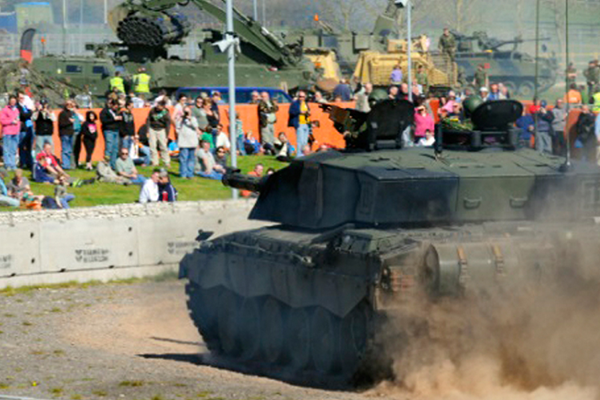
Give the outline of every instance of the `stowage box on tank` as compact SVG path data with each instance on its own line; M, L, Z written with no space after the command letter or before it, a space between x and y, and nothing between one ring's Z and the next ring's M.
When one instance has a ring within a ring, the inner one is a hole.
M511 128L523 109L519 103L510 101L483 103L472 111L473 131L437 131L435 148L402 148L402 130L412 123L413 107L409 102L387 100L375 105L369 114L325 105L338 129L344 134L348 145L345 151L331 150L296 159L287 167L262 179L230 173L224 180L230 186L261 192L249 218L275 223L267 228L237 232L210 240L208 233L201 233L199 248L181 261L180 276L187 278L188 310L210 351L258 373L311 384L350 381L356 374L378 369L382 351L375 345L382 329L379 321L388 311L418 291L434 298L484 292L498 285L518 285L524 275L539 274L540 279L557 267L577 263L565 249L587 247L599 253L594 242L599 236L592 217L600 212L600 168L579 162L566 167L564 159L517 147L516 138Z

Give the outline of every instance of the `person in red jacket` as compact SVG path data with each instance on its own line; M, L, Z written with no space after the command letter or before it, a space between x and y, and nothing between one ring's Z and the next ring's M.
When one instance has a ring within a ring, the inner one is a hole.
M11 170L16 170L16 156L18 148L18 142L21 124L19 111L17 107L17 98L13 94L9 99L8 105L3 108L0 112L0 124L2 125L4 162L6 169Z

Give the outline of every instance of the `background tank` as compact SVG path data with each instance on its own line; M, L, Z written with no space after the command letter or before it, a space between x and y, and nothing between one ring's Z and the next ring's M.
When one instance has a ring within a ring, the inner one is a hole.
M535 57L518 51L519 45L527 41L536 41L534 40L525 40L519 37L504 41L488 37L487 32L475 32L471 37L457 32L453 32L457 40L456 62L459 68L464 69L464 76L469 84L473 81L478 65L484 64L490 77L490 83L503 83L513 93L524 99L531 99L535 91ZM556 82L558 67L556 58L541 55L539 59L539 90L542 92L552 87ZM439 63L443 62L442 55L437 55Z
M344 151L325 151L294 160L289 166L263 179L232 173L225 176L224 184L261 192L249 218L272 222L274 226L231 234L210 240L210 233L200 231L198 250L182 259L179 275L188 279L187 289L189 313L211 351L247 371L313 385L330 385L336 382L347 382L358 373L373 373L386 364L386 354L390 353L381 338L402 338L392 327L381 323L393 317L392 311L425 293L431 301L444 296L469 296L470 301L499 287L507 289L507 295L521 287L525 276L536 276L536 283L556 278L559 268L575 268L581 259L568 249L598 251L599 229L591 219L600 212L600 170L597 166L577 163L565 169L563 159L526 149L516 150L512 125L523 109L519 102L502 101L471 105L473 131L443 131L437 126L437 147L402 149L401 131L412 122L414 111L411 102L386 100L373 106L370 113L324 105L339 131L344 133L348 148Z

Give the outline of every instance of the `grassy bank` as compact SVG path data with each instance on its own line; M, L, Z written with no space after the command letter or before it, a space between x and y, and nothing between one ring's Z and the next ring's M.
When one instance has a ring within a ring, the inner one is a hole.
M70 203L72 207L85 207L101 205L108 205L134 202L138 199L140 187L136 185L126 186L96 182L95 184L82 186L77 188L69 188L69 192L77 197ZM179 178L179 162L173 161L169 171L172 183L179 192L179 201L213 200L226 199L231 196L231 190L223 186L221 182L197 177L190 180ZM245 173L251 171L258 162L265 165L265 171L269 168L279 169L286 165L269 156L247 156L238 158L238 167ZM25 176L30 180L33 193L37 195L54 195L54 186L47 184L41 184L32 181L31 172L26 171ZM72 176L84 179L96 177L95 171L73 170L68 172ZM141 174L147 177L151 175L153 167L137 168ZM15 210L8 207L0 207L0 211L10 211ZM8 183L9 177L4 181Z

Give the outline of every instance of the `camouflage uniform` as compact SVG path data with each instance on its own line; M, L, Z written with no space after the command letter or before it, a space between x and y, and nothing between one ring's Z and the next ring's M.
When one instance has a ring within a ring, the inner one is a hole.
M576 77L577 71L575 67L571 65L567 68L566 73L567 78L566 82L567 84L567 88L569 88L572 84L576 84Z
M455 58L456 44L456 40L453 34L449 33L447 36L443 34L439 37L438 48L443 54L448 56L450 62L454 62Z
M416 76L416 80L418 84L422 86L423 93L427 93L429 85L428 77L427 72L423 70L424 71L418 72L417 72Z
M475 73L474 78L477 91L478 90L482 87L486 87L488 85L486 85L488 78L486 71L483 69L478 69Z
M598 85L600 78L600 67L596 66L589 66L584 73L587 82L588 90L588 96L591 97L594 93L595 86Z

